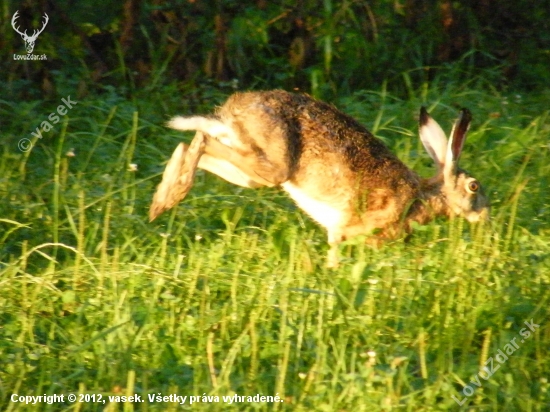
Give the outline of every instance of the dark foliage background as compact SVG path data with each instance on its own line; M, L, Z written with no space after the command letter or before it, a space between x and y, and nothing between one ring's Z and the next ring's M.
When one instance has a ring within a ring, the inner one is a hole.
M0 81L4 96L14 99L37 99L78 91L78 98L113 87L130 96L138 90L150 91L163 85L177 83L181 91L192 94L195 85L213 82L231 88L297 88L325 98L359 89L377 89L384 80L392 93L403 96L437 77L441 81L484 82L495 88L535 89L550 82L550 2L522 0L477 0L461 1L439 0L201 0L140 0L83 2L70 0L19 1L2 1L0 31ZM17 9L20 16L18 24L30 32L39 27L44 12L51 18L47 28L38 38L34 53L48 55L45 62L14 60L13 54L25 54L23 40L11 27L11 19Z

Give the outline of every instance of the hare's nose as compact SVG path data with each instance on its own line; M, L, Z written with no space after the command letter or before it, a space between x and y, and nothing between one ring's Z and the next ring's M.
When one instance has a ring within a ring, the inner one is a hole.
M490 209L486 207L477 212L471 212L465 217L468 221L473 223L482 221L486 221L490 220L489 210Z

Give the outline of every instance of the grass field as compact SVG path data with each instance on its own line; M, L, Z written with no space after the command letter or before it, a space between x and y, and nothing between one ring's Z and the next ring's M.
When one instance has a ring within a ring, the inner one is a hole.
M0 102L2 144L0 167L0 409L8 411L246 411L438 411L550 411L550 330L548 319L550 272L550 131L549 92L529 95L503 94L480 84L436 86L412 92L406 101L379 90L362 91L334 103L357 118L381 138L411 167L426 177L434 171L419 142L415 116L424 103L444 128L449 129L461 105L469 107L475 117L460 164L483 182L492 203L492 220L485 225L472 225L461 220L437 221L417 229L409 242L395 241L376 251L363 245L360 238L341 246L342 264L337 270L325 269L325 233L296 207L283 192L272 189L254 191L234 187L213 176L199 173L194 188L180 205L151 224L147 220L148 207L165 162L180 139L192 138L162 127L170 115L208 112L232 90L209 88L183 92L168 88L159 92L146 90L133 102L111 91L97 97L77 97L69 91L54 102ZM70 93L76 105L39 139L32 134ZM64 402L29 405L13 401L12 396L65 394ZM184 404L147 397L172 395L187 396ZM121 396L140 395L143 402L116 402ZM17 147L22 138L28 138L33 149L23 152ZM68 401L68 394L77 394L77 402Z

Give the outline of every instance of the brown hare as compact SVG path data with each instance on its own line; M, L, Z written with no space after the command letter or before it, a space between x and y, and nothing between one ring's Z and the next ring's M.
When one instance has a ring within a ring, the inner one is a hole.
M196 134L190 145L180 143L168 163L154 197L150 210L151 221L184 198L191 187L197 167L215 174L231 183L248 188L280 186L293 198L296 204L327 230L329 246L328 266L336 266L338 262L338 242L360 234L372 235L374 240L392 239L410 230L412 221L423 225L436 216L461 216L472 222L488 217L489 205L479 182L457 165L471 120L470 111L462 109L448 141L441 127L432 119L423 107L420 112L420 137L426 150L436 164L437 172L433 178L424 179L408 168L378 139L354 119L326 103L318 101L307 95L277 90L273 91L235 93L211 116L174 117L166 126L178 130L195 130Z

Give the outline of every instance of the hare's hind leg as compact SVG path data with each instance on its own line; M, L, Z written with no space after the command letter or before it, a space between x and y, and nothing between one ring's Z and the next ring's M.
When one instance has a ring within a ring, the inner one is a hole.
M252 179L240 169L225 159L220 159L205 153L201 157L198 164L198 168L208 171L235 185L247 188L257 188L265 186L265 185Z
M279 185L289 179L289 166L287 157L288 147L287 139L283 136L275 136L265 143L265 139L248 136L249 130L244 135L219 119L200 116L185 117L177 116L170 120L166 126L178 130L193 130L202 131L205 135L205 153L216 159L230 163L256 183L270 187ZM214 162L205 162L210 164Z
M225 161L237 169L251 180L262 186L272 187L284 183L288 178L288 167L284 161L274 161L270 159L268 155L262 152L259 148L255 148L242 145L241 147L230 147L207 135L205 153L216 159ZM225 177L213 171L224 179Z
M176 205L180 201L184 199L192 186L197 167L210 172L235 185L250 188L256 188L264 186L273 186L273 184L257 175L254 170L259 161L242 155L233 149L206 135L202 132L197 132L189 147L183 143L179 144L168 162L161 181L153 198L149 213L150 221L154 220L160 214Z
M154 220L160 214L174 206L185 197L191 188L199 161L204 152L205 146L205 138L202 132L197 132L191 144L187 147L182 143L179 144L166 166L161 183L158 186L151 205L149 215L150 221Z

